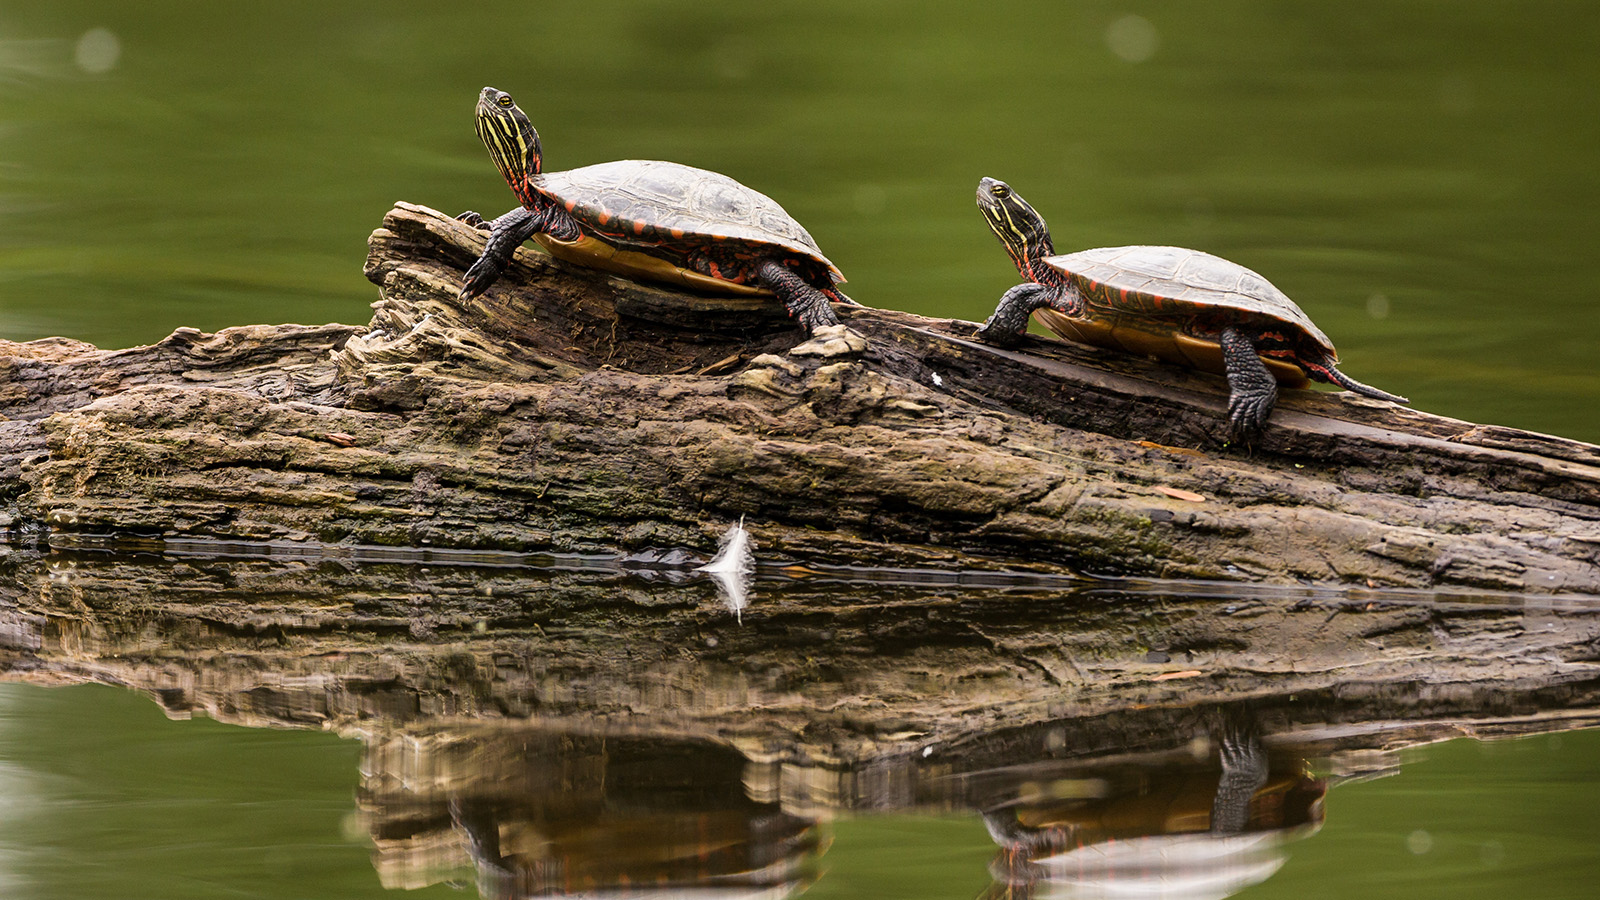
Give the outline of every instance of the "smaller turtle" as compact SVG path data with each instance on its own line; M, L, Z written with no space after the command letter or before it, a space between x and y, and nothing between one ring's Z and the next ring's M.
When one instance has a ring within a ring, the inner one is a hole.
M1031 313L1048 329L1073 341L1143 355L1226 376L1230 386L1229 421L1235 435L1248 436L1261 431L1277 399L1277 384L1303 389L1314 378L1370 397L1404 404L1409 400L1360 383L1338 371L1335 346L1298 306L1255 271L1204 252L1176 247L1136 246L1094 249L1056 256L1045 220L1005 182L983 177L977 191L977 204L1026 281L1008 290L977 335L986 342L1008 347L1019 344Z
M544 174L538 131L508 93L485 86L476 105L477 131L497 166L522 205L489 223L472 211L457 218L492 232L483 254L468 271L460 295L466 300L479 295L497 280L517 247L534 237L553 255L582 265L714 293L775 295L807 330L838 323L829 302L854 303L834 286L845 278L822 253L809 233L772 199L724 175L668 161L624 160Z

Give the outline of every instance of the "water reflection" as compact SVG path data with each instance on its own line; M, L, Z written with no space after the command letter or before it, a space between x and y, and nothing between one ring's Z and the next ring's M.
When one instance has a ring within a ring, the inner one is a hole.
M1312 776L1309 761L1291 754L1271 757L1251 727L1231 724L1166 751L1070 762L1026 771L1026 777L1014 777L1003 799L982 811L986 826L1002 849L991 870L997 882L986 897L1141 898L1223 898L1269 878L1287 861L1283 844L1312 834L1321 827L1326 780Z
M1577 598L1255 589L1218 585L1032 582L1019 578L813 572L800 579L755 572L756 601L735 615L684 558L640 552L627 560L495 567L364 565L349 560L78 555L0 548L0 666L7 680L45 684L91 681L142 690L176 718L196 713L252 727L328 729L363 742L358 813L383 885L476 884L484 897L684 895L789 896L816 879L834 818L888 813L953 814L982 820L996 843L991 896L1224 896L1274 876L1294 841L1319 832L1328 787L1395 771L1393 750L1460 736L1511 736L1600 726L1600 670L1589 663L1600 628L1600 607Z
M358 803L384 886L409 889L469 878L491 900L552 896L665 896L785 897L814 881L827 841L823 820L847 810L901 811L953 807L979 813L1001 850L992 865L993 897L1224 897L1272 875L1285 860L1283 845L1319 829L1327 782L1310 774L1309 762L1287 746L1269 752L1251 726L1225 725L1213 735L1147 735L1167 748L1131 753L1117 746L1083 758L1041 759L1001 735L979 735L975 747L999 740L1018 755L864 760L843 769L772 758L759 760L710 737L654 733L612 733L522 723L447 727L367 735ZM917 785L904 794L890 785Z
M687 896L745 898L790 896L810 883L827 840L817 821L785 812L766 780L774 771L751 763L734 749L702 738L565 732L533 727L455 729L381 737L367 743L359 804L376 848L374 861L385 886L412 889L449 879L470 864L481 896L494 900L546 896Z

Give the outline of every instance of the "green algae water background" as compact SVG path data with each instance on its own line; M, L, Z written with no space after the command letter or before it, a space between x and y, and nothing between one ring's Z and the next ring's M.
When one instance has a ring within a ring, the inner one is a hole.
M513 92L541 128L550 167L565 168L618 158L664 158L726 172L780 200L849 275L851 293L866 304L981 320L1016 275L973 208L972 191L983 174L1009 180L1050 219L1059 249L1160 242L1202 248L1260 270L1298 301L1339 345L1348 372L1442 414L1600 441L1595 209L1599 208L1600 7L1570 3L988 3L494 3L468 10L429 3L52 2L0 4L0 337L21 340L60 334L115 348L159 339L180 325L210 329L261 322L364 322L375 291L359 274L365 239L394 200L495 213L513 202L471 129L471 105L485 83Z
M150 700L115 688L87 686L51 690L0 684L0 784L7 800L0 808L0 887L6 897L90 898L119 897L129 900L234 897L456 898L475 896L468 884L386 892L378 883L355 811L360 746L325 734L249 729L207 721L168 721ZM1239 897L1326 898L1575 898L1588 896L1600 867L1600 850L1593 841L1596 802L1600 802L1600 732L1580 732L1485 744L1462 740L1407 752L1393 777L1336 788L1328 797L1328 821L1318 834L1291 845L1283 868ZM814 900L970 900L984 895L996 847L975 816L898 814L837 821L822 875L804 896Z

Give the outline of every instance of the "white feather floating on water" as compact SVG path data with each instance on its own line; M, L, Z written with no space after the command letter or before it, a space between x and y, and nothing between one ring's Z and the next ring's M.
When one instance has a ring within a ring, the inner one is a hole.
M756 545L743 524L744 520L742 515L739 522L731 526L719 540L719 549L710 562L694 570L708 573L717 585L727 606L739 616L748 603L748 585L755 568L754 550Z

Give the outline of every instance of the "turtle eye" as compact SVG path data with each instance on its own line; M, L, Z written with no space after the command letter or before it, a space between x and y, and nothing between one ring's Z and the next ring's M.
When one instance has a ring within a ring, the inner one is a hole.
M509 108L513 106L514 102L508 94L503 93L496 98L496 104L501 108Z
M991 188L991 192L995 197L1002 198L1006 197L1010 193L1008 186L1004 184L997 184Z

